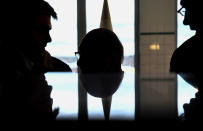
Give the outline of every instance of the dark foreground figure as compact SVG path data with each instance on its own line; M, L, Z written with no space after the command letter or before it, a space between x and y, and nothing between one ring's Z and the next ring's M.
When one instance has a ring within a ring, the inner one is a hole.
M184 104L184 113L183 118L185 122L189 122L200 123L203 115L202 104L201 96L202 97L203 79L202 75L203 73L203 53L202 26L202 19L200 19L200 15L201 9L202 4L198 1L190 0L181 0L181 2L182 8L177 12L183 15L184 15L184 19L183 24L185 25L189 25L191 30L195 30L196 34L184 42L180 47L176 49L171 59L170 67L170 71L173 72L177 73L179 75L187 82L199 91L196 94L195 98L192 98L188 104Z

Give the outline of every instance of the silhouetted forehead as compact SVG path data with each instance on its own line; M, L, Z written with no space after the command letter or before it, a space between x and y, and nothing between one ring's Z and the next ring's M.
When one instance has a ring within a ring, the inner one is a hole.
M113 44L112 43L117 41L118 39L116 35L111 31L106 29L98 28L100 29L96 29L89 32L87 34L83 39L81 44L81 48L84 48L84 46L87 47L87 46L91 46L97 48L99 48L106 47L108 43L108 46L112 46L109 44Z
M40 15L34 18L36 18L35 21L36 19L36 24L35 22L36 26L40 26L44 28L51 29L52 28L51 23L50 16L45 14L42 14Z
M201 8L202 7L202 3L201 0L181 0L180 4L184 7L187 7L185 8L190 7L191 7L196 10Z
M115 33L107 29L101 28L97 28L99 29L95 29L87 33L87 35L83 38L79 47L79 51L80 51L82 55L83 53L97 55L101 54L105 55L118 54L123 55L123 48L122 44Z

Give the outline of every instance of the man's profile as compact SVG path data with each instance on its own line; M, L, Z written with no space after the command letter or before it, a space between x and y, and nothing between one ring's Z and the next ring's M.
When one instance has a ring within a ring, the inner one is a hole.
M51 70L48 70L51 68L46 68L44 64L44 53L46 53L45 46L46 48L47 43L51 41L51 38L49 32L52 28L50 18L52 17L56 19L57 15L53 8L46 1L42 0L20 0L18 1L13 1L11 2L7 1L2 5L8 8L9 12L3 12L4 21L1 21L2 27L1 33L2 35L0 40L1 47L0 56L1 60L0 77L0 100L1 106L0 113L1 119L12 119L13 121L26 120L30 121L34 120L38 121L51 120L55 120L59 110L53 110L52 107L53 101L51 97L52 86L48 85L44 73Z
M201 118L202 114L201 108L200 108L202 104L200 97L201 97L203 77L202 78L203 68L203 64L202 59L203 53L202 49L203 45L202 36L202 19L200 19L201 5L200 1L186 0L181 0L180 4L182 5L182 8L178 10L178 13L181 13L181 15L184 15L184 19L183 24L185 25L189 25L191 30L195 30L196 34L187 40L179 47L175 50L172 56L170 64L170 71L173 72L177 73L179 75L187 82L199 91L196 94L196 98L191 100L189 104L185 104L184 107L184 115L185 115L184 119L186 120L197 121Z

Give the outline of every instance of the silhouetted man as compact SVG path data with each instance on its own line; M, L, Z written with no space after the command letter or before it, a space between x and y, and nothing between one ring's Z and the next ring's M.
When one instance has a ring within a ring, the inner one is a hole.
M82 40L79 46L79 58L77 63L79 70L79 86L83 87L87 92L93 96L97 97L102 98L103 109L104 109L105 120L109 120L110 111L112 96L117 90L118 89L123 78L124 73L122 70L121 65L123 61L123 48L122 44L115 33L112 31L108 29L102 28L98 28L88 32Z
M202 27L202 20L200 15L201 9L202 4L198 1L190 0L181 0L181 2L182 8L177 12L184 16L184 19L183 24L185 25L189 25L191 30L196 30L196 34L183 43L180 47L176 49L171 59L170 67L170 71L179 74L184 80L190 84L195 88L198 89L198 93L196 93L196 98L191 99L190 103L184 105L184 112L185 120L198 121L202 116L202 106L201 108L202 102L201 97L202 91L201 91L203 87L202 88L203 76L202 78L203 69L202 58L203 54Z
M56 19L57 17L56 13L52 7L46 2L42 0L20 0L18 1L6 2L0 5L6 7L6 10L1 8L1 12L5 12L3 14L4 21L1 21L2 31L1 29L0 50L0 58L1 62L0 71L0 102L1 106L0 111L0 119L7 120L17 121L22 120L26 121L33 120L37 121L52 120L56 119L57 114L59 110L52 110L53 99L50 96L52 89L52 87L48 85L44 75L45 72L50 71L50 68L45 67L45 52L46 54L45 48L47 44L51 39L49 32L51 29L51 25L50 18L52 17Z

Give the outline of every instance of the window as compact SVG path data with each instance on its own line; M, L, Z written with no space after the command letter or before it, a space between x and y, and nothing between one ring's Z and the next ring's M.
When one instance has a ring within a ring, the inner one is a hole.
M131 74L130 76L124 77L121 87L113 96L111 109L110 118L115 118L119 115L124 119L134 119L135 104L134 87L134 25L134 1L130 0L109 0L109 7L111 15L113 30L117 35L121 41L124 47L124 62L122 66L123 70ZM52 55L60 59L68 64L75 73L77 70L77 61L73 53L77 51L77 0L47 0L53 7L58 15L58 20L52 20L52 28L51 32L52 42L48 44L46 48L50 53ZM70 118L77 119L78 107L78 94L77 85L78 80L76 74L70 75L65 75L54 73L50 73L46 75L49 84L53 86L52 96L54 101L54 108L60 105L60 112L58 118L62 118L65 117ZM87 32L95 28L98 28L100 23L103 4L103 0L99 1L91 0L86 0L86 8ZM89 119L104 119L104 117L101 99L88 95L88 115ZM69 84L69 87L65 86ZM120 106L121 102L123 106ZM130 88L123 88L128 87Z
M183 106L183 104L188 103L189 103L191 98L195 97L195 93L197 90L191 86L191 85L186 82L179 76L178 77L178 86L177 84L178 88L178 115L182 115L180 114L184 113ZM183 16L179 14L177 14L177 21L178 19L177 24L178 24L177 27L178 37L177 35L178 40L177 43L177 47L178 47L185 41L195 34L195 31L190 30L189 26L184 25L183 22L184 16ZM179 9L181 8L180 1L181 0L178 0L177 3L177 9Z
M120 112L120 117L124 119L134 119L134 108L135 108L133 104L135 103L134 88L135 84L134 83L134 76L135 78L134 71L134 49L135 51L134 42L134 1L130 0L109 0L108 2L111 19L112 26L113 30L116 34L120 40L123 45L124 49L124 61L122 65L122 69L127 73L132 75L124 76L123 80L121 85L116 93L113 95L110 115L110 119L116 119ZM87 28L87 32L88 32L93 29L98 28L99 28L100 24L103 5L103 0L86 0L86 12ZM88 108L90 119L94 119L95 113L99 113L102 109L102 104L100 99L99 98L95 98L90 95L88 95ZM102 119L104 118L103 114L98 114L99 118L95 118L98 119ZM117 105L122 103L123 107ZM97 106L98 104L97 108L92 108ZM130 88L125 88L128 87Z
M148 100L147 106L152 107L154 106L152 101L151 96L156 96L160 94L167 97L167 99L162 101L159 99L154 99L155 102L160 100L164 106L166 100L171 99L171 97L167 91L170 87L174 87L173 93L176 93L176 84L173 80L174 76L171 77L168 71L169 63L172 52L175 46L176 35L174 30L176 29L174 15L176 10L169 7L174 7L174 1L166 1L159 0L158 4L153 4L154 1L141 0L140 12L143 13L140 24L135 26L140 26L140 50L141 55L139 56L141 60L140 62L142 77L142 87L147 87L146 90L140 90L148 94L142 95L143 100ZM121 87L114 95L110 114L110 120L120 113L122 118L127 117L126 119L134 119L135 107L135 95L135 84L134 53L135 55L134 39L135 35L134 20L135 5L133 0L109 0L108 2L113 30L121 41L124 47L124 61L121 68L130 75L124 77ZM52 20L53 28L51 32L52 42L48 44L47 49L52 55L57 57L70 65L71 69L75 72L77 70L76 59L73 54L77 51L77 0L47 0L54 8L58 14L58 21ZM64 115L77 117L78 105L77 90L76 88L72 91L74 95L64 93L64 89L69 89L68 87L60 86L58 85L62 84L66 85L72 81L76 84L72 87L78 87L77 82L78 80L76 74L70 82L71 76L64 77L60 79L55 73L47 77L50 81L50 85L61 87L58 91L58 93L53 94L56 103L55 107L58 105L64 105L61 115ZM101 18L103 4L103 0L86 0L86 32L99 27ZM195 90L188 85L178 76L178 110L179 114L183 112L182 107L183 103L186 103L194 94ZM88 95L88 112L89 119L104 119L104 115L103 113L101 99ZM178 47L185 40L195 33L191 32L189 36L183 33L188 31L187 27L182 24L183 16L178 15ZM186 99L185 95L180 95L188 87L191 93ZM151 90L152 94L149 93L148 86ZM69 102L73 108L70 110ZM118 106L121 102L123 106ZM180 2L179 0L178 1L178 8ZM162 14L164 10L166 14ZM156 91L154 95L152 91ZM122 88L124 87L131 87L129 88Z
M110 0L108 1L111 18L111 19L113 30L117 35L124 47L124 56L125 56L122 68L123 68L124 71L129 71L134 73L134 49L135 51L134 42L134 1L130 0ZM87 24L87 32L88 32L93 29L98 28L99 28L101 19L102 10L103 4L103 0L99 1L91 0L86 0Z
M77 51L77 1L73 0L59 0L61 1L55 0L45 0L48 1L50 4L55 10L58 16L58 20L53 20L52 18L52 29L50 33L50 34L52 38L52 42L47 44L46 50L50 52L50 54L58 58L68 64L74 73L76 70L77 66L76 64L77 60L74 53L75 52Z
M58 20L53 20L52 18L52 29L50 33L50 34L52 38L52 42L47 44L46 50L50 52L51 55L56 57L68 64L74 73L77 69L77 65L76 64L77 60L74 53L75 52L77 51L77 1L75 0L46 0L54 9L56 11L58 18ZM48 82L53 88L51 96L53 99L53 108L57 108L58 107L60 108L60 112L58 116L58 118L63 118L63 117L71 119L77 119L78 107L78 96L77 92L78 92L77 88L68 88L67 86L73 87L77 87L78 85L77 80L78 82L77 76L76 74L70 75L71 74L66 75L55 73L49 73L45 75L48 81Z

